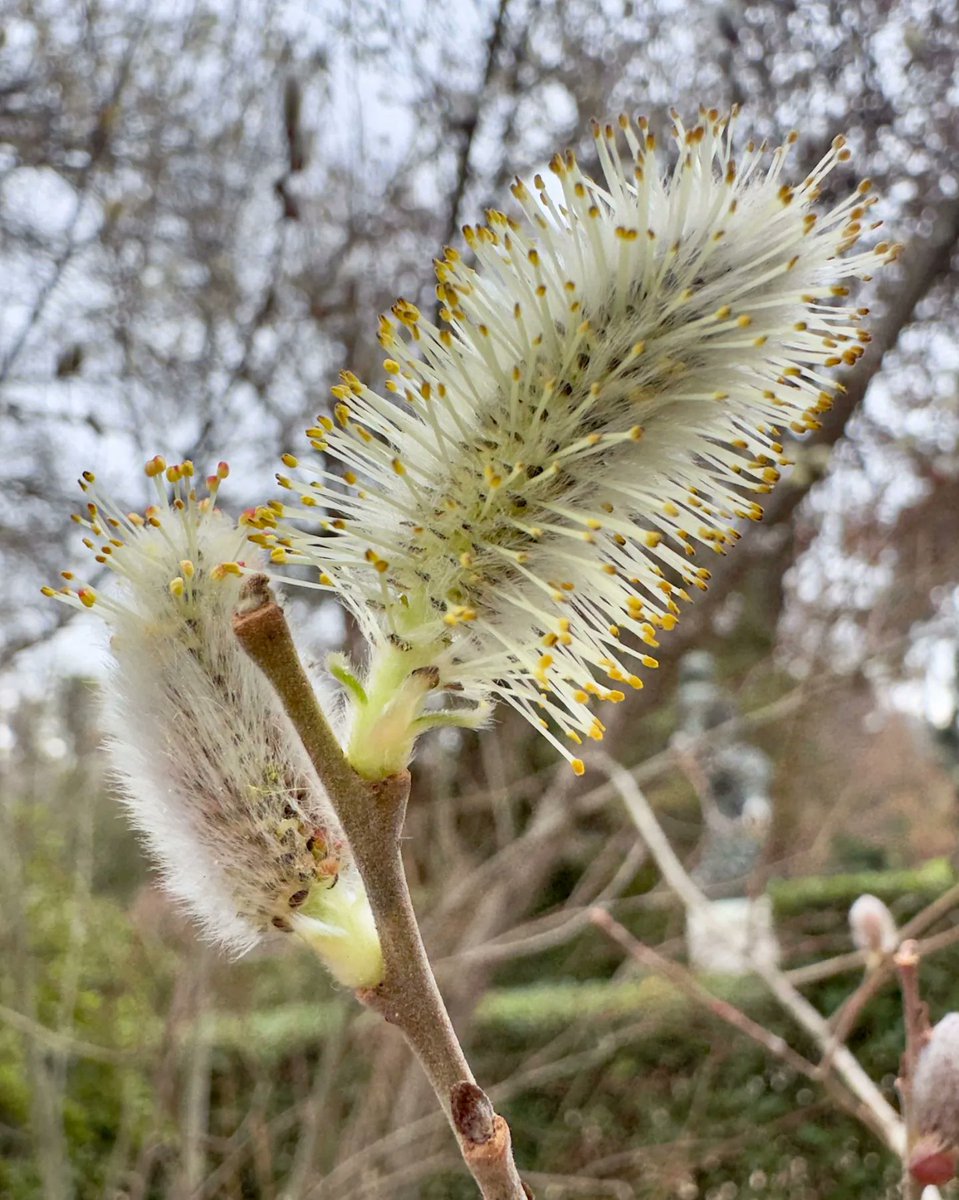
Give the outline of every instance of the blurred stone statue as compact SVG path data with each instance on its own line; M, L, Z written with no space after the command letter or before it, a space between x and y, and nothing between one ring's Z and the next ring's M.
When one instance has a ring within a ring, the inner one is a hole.
M736 705L716 679L715 660L707 651L692 651L681 661L678 700L678 726L674 740L700 793L704 823L699 860L691 875L705 894L719 893L721 898L711 899L708 914L687 913L687 948L691 967L706 973L743 974L750 972L750 960L777 963L779 951L772 924L770 898L756 893L756 875L772 822L771 780L773 771L769 758L759 749L734 737L712 745L699 744L703 735L736 716Z
M957 795L959 797L959 646L954 653L954 669L951 702L944 719L934 722L930 720L928 724L937 756L951 779Z
M715 659L709 651L693 650L683 656L679 665L679 674L677 732L687 738L695 738L736 716L736 710L731 700L717 684Z

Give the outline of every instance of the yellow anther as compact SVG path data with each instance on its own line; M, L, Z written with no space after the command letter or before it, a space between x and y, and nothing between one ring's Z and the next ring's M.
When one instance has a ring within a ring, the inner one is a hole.
M450 606L443 619L448 626L454 627L464 622L472 621L477 619L477 614L475 610L467 606L459 605Z
M213 569L212 574L215 578L222 578L228 575L242 576L242 569L237 562L225 562L219 564Z

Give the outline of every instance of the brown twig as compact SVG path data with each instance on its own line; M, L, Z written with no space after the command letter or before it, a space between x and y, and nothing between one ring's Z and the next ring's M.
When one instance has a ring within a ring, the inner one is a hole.
M631 774L611 758L595 755L592 760L603 768L614 787L618 790L628 812L660 871L663 881L677 896L689 912L697 913L708 921L713 920L708 900L689 875L667 839L649 803ZM904 1132L899 1117L882 1095L880 1090L846 1046L834 1049L833 1060L837 1074L862 1106L865 1123L898 1155L903 1152ZM757 956L749 956L749 967L764 983L786 1013L824 1049L831 1042L831 1029L822 1014L793 987L779 968ZM714 924L716 938L720 940L727 936L721 926Z
M799 1054L782 1038L758 1023L730 1002L712 993L684 966L667 958L637 939L602 908L594 908L589 912L592 923L601 929L635 961L666 978L685 994L704 1007L715 1016L756 1042L772 1055L806 1078L816 1079L817 1065Z
M486 1200L523 1200L527 1195L512 1158L508 1127L476 1084L449 1018L426 955L408 889L399 846L410 786L408 771L377 781L365 780L354 771L323 714L299 657L282 609L274 602L265 576L253 576L247 584L244 608L234 617L234 629L241 646L271 682L337 812L366 889L382 947L385 972L381 985L357 993L359 999L398 1027L417 1056L457 1136L464 1159Z
M825 1076L831 1068L833 1058L838 1047L845 1044L855 1028L862 1013L868 1004L890 978L890 972L887 967L887 963L883 962L874 970L865 976L860 984L843 1003L831 1020L833 1028L832 1037L823 1052L819 1068L820 1076Z
M903 1200L919 1200L923 1188L912 1176L909 1167L911 1153L917 1139L912 1099L912 1085L917 1061L930 1027L928 1009L920 997L918 973L920 958L918 944L910 939L903 942L895 956L894 961L899 977L902 996L905 1033L905 1049L902 1057L897 1084L906 1131L906 1149L903 1157L902 1194Z

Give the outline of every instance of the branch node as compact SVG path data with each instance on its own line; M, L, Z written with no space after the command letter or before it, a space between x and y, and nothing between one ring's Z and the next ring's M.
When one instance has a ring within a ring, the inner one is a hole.
M402 833L410 790L411 778L409 770L405 770L376 781L371 782L368 786L372 801L384 816L380 819L390 830L398 843Z

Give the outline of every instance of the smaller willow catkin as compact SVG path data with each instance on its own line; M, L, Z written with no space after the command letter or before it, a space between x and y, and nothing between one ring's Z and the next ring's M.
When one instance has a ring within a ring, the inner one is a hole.
M383 975L380 949L365 891L330 803L267 681L242 651L233 634L231 618L241 601L242 577L235 558L256 555L240 529L214 506L225 465L206 481L207 495L197 496L190 462L169 466L157 457L145 469L156 485L157 501L142 514L127 514L99 494L91 472L80 481L89 503L75 519L86 529L85 544L121 583L102 596L65 574L67 584L46 594L100 613L112 631L113 668L105 688L105 718L114 768L126 809L160 867L167 890L184 905L209 938L240 954L272 931L295 932L311 944L338 980L351 987L376 985Z

